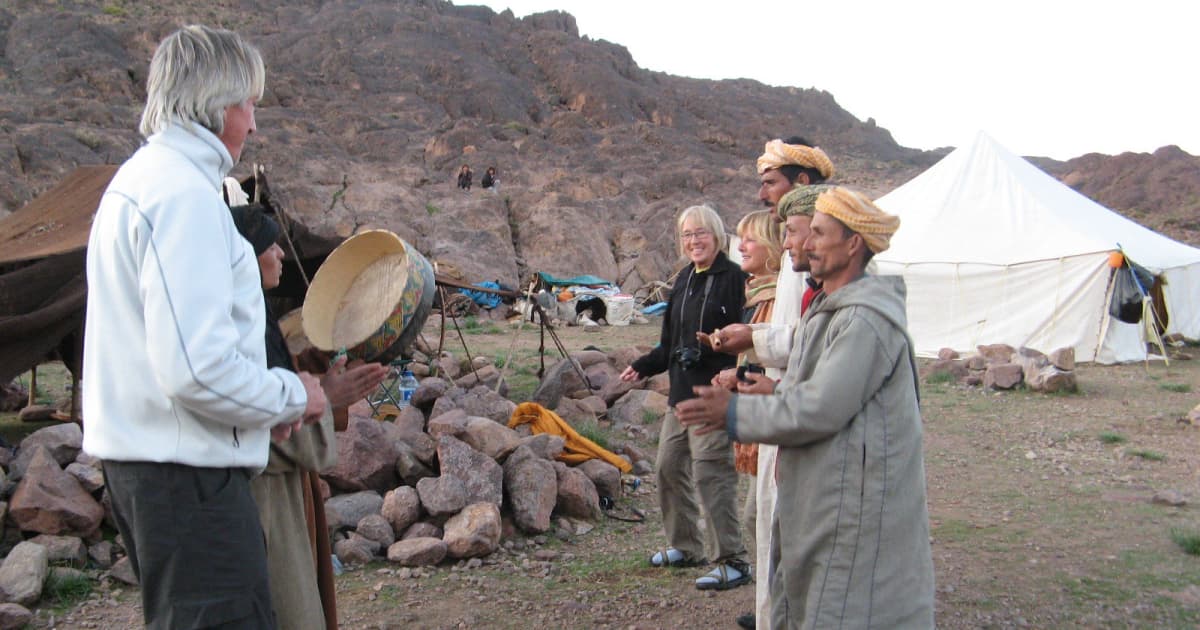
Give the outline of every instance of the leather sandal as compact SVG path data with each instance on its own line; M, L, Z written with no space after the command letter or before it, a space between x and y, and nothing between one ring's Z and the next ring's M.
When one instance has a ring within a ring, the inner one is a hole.
M748 565L743 565L739 567L732 563L723 563L716 566L713 570L696 580L696 588L700 590L728 590L748 583L752 580Z

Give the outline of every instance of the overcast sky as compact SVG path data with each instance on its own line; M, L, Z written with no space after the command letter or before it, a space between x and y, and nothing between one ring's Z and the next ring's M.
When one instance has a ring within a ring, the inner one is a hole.
M1010 0L984 3L967 0L835 0L815 2L741 0L708 2L671 0L489 0L481 2L499 12L510 7L518 17L555 8L575 15L580 34L624 45L641 68L698 78L753 78L769 85L813 87L831 92L841 106L862 120L873 118L903 146L926 149L965 144L981 129L1015 153L1066 159L1088 153L1148 152L1172 143L1195 155L1200 153L1200 77L1195 65L1200 56L1200 3L1193 0Z

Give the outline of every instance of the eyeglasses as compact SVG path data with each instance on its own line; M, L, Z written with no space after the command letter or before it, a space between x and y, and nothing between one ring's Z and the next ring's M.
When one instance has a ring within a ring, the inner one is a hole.
M700 240L711 235L711 233L707 230L702 229L688 232L682 232L680 236L682 241Z

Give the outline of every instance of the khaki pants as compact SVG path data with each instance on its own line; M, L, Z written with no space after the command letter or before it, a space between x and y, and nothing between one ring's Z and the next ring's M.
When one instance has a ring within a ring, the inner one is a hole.
M669 544L690 558L701 559L706 557L698 523L700 515L696 495L704 506L708 527L716 546L715 562L737 561L746 562L746 551L742 542L737 513L737 479L731 442L724 430L696 436L694 430L683 428L672 410L664 416L657 453L657 484L663 521Z

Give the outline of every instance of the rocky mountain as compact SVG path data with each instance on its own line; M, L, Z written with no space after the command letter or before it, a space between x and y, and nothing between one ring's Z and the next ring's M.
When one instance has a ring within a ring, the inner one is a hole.
M678 265L671 222L681 208L702 202L715 206L730 225L758 205L753 161L768 138L801 134L824 148L837 164L836 180L882 195L945 155L901 147L872 120L860 121L838 105L833 95L819 90L772 87L750 80L716 81L682 78L641 69L621 45L580 36L573 16L554 11L520 19L479 6L456 6L440 0L226 0L204 3L111 0L8 0L0 15L0 212L16 209L78 165L122 162L141 142L136 132L149 58L160 39L182 23L197 22L237 29L262 49L268 68L268 88L258 113L258 128L235 174L246 175L252 162L267 164L273 189L285 191L289 210L320 233L345 236L366 225L394 230L432 259L456 269L469 281L496 280L513 285L537 270L563 275L586 273L617 279L627 291L667 275ZM1195 224L1169 213L1182 203L1194 211L1200 182L1197 158L1169 148L1148 156L1086 156L1064 163L1042 160L1043 167L1100 201L1197 242ZM458 191L454 176L464 162L475 170L475 189ZM488 165L500 170L498 191L482 191L477 183ZM1140 181L1137 193L1128 193L1127 177Z

